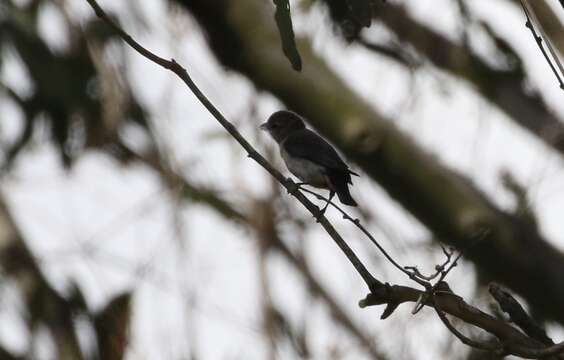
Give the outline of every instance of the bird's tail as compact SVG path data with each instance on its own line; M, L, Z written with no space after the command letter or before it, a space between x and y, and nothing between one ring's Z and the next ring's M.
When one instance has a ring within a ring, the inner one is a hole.
M353 206L357 206L356 201L352 197L349 190L348 185L349 180L350 182L350 175L335 174L331 174L330 179L332 185L341 203L346 205Z
M338 187L337 191L336 192L340 202L346 205L353 206L357 206L356 202L352 197L349 191L348 187L346 183L343 183L342 187Z

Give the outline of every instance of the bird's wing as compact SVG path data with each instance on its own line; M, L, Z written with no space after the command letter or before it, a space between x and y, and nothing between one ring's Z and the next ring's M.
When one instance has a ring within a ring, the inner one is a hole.
M296 157L306 159L330 169L338 170L354 174L349 169L346 163L341 158L333 147L319 135L307 129L294 132L281 144L290 155Z

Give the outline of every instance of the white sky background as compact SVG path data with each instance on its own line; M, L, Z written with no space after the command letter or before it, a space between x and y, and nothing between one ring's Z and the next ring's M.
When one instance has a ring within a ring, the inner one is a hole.
M35 144L22 155L10 177L2 179L0 187L52 284L63 291L73 279L80 285L93 309L104 305L107 300L125 289L136 289L129 359L180 359L193 350L203 359L263 359L267 346L261 334L257 252L250 235L201 206L185 205L179 211L156 175L139 166L123 167L100 153L85 153L69 174L62 169L55 151L38 131ZM339 43L318 14L304 16L294 5L294 22L299 32L312 34L316 48L352 86L444 163L464 173L501 206L510 209L514 202L499 182L499 171L506 168L530 189L532 207L539 216L542 231L557 246L564 249L564 176L562 160L492 107L474 95L469 85L436 71L416 75L413 81L398 67L386 61L376 61L362 49ZM149 106L153 122L177 165L190 171L189 179L214 186L239 203L246 192L264 196L270 184L266 174L233 144L203 137L222 133L221 128L177 79L128 49L128 74L138 95ZM193 21L168 14L162 0L144 1L140 11L149 28L143 30L129 17L125 0L99 1L104 8L118 11L123 25L141 43L164 57L173 57L187 68L197 83L228 118L241 120L240 131L261 149L274 144L256 133L256 124L240 118L251 96L257 96L239 76L226 72L214 61ZM371 331L384 349L406 349L408 355L421 342L430 350L417 355L417 359L435 359L449 336L432 314L423 312L413 321L407 307L401 308L385 323L378 320L382 308L359 309L356 304L367 293L360 280L325 233L313 224L304 236L306 252L316 274L359 325ZM346 359L359 359L363 353L347 334L337 333L324 305L308 300L299 275L282 259L272 259L270 266L272 296L292 321L306 317L316 359L326 359L329 345L337 343L346 347ZM547 100L560 114L564 114L564 96L525 26L522 13L505 1L478 0L471 2L472 9L509 38L524 57L533 87L541 87ZM432 267L431 263L420 264L423 252L401 248L425 242L428 232L387 197L376 185L365 177L357 181L352 194L407 243L397 246L373 229L383 244L405 263ZM457 39L456 12L450 0L404 1L418 19ZM26 349L29 339L13 310L17 307L17 294L0 295L0 343L14 351ZM9 138L19 131L21 116L11 104L2 103L1 136ZM44 34L54 47L64 44L65 32L52 11L41 22ZM470 295L474 280L470 266L464 265L450 275L453 284L470 283L468 287L455 289L463 295ZM3 69L2 81L19 84L26 91L25 75L12 58ZM259 109L263 119L280 106L262 93ZM85 1L70 1L76 19L92 15ZM383 264L372 265L392 282L407 282ZM336 225L350 239L358 238L355 230L334 215ZM376 256L375 250L354 239L351 244L367 258ZM389 333L407 335L408 343L386 339ZM291 352L281 348L280 359L292 359ZM45 342L39 351L49 358L49 349ZM411 101L405 91L411 87L416 99ZM131 141L139 141L135 131L130 132Z

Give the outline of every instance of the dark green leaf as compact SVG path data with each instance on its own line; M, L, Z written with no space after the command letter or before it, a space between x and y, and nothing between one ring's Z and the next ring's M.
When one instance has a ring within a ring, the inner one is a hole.
M276 6L275 19L281 38L283 51L285 55L290 61L294 70L300 71L302 67L301 57L300 56L296 46L294 33L290 13L290 9L289 0L273 0Z

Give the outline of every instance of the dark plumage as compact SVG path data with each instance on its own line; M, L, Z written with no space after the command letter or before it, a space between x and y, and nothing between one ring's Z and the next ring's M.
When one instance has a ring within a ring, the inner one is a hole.
M281 154L290 172L306 184L330 190L330 200L336 192L341 203L352 206L357 206L348 189L348 184L352 184L351 175L359 176L351 170L329 143L320 136L305 127L304 121L296 114L285 110L274 112L260 128L268 132L279 145Z

